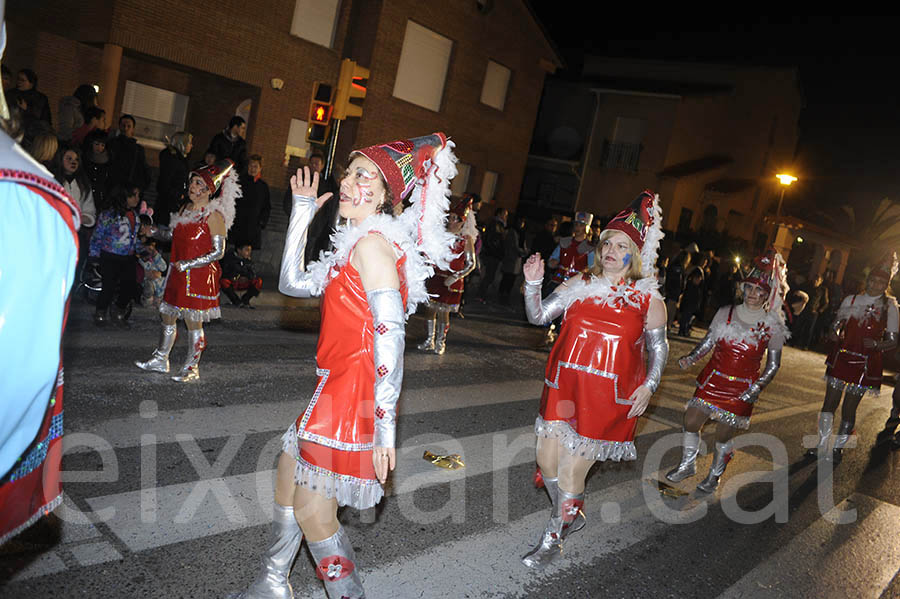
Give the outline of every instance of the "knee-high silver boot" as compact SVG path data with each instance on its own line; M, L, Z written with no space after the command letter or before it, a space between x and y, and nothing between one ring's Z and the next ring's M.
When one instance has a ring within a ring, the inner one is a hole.
M698 455L700 442L700 436L699 432L695 432L683 431L683 449L682 458L679 466L671 470L666 474L666 478L672 482L679 482L695 474L696 472L696 460Z
M185 363L178 375L171 377L175 382L190 382L199 380L199 362L205 347L205 335L202 328L193 330L188 329L188 338L189 344L187 358Z
M274 507L274 515L269 546L264 552L261 558L261 570L251 585L242 593L230 596L229 599L293 599L294 595L289 581L290 571L302 541L303 535L295 519L293 507L283 506L276 503Z
M146 361L136 361L135 365L144 370L165 373L169 372L169 355L175 342L177 335L177 323L170 325L163 323L161 327L159 342L150 359Z
M434 349L434 353L438 355L444 355L446 348L446 339L450 326L449 322L437 326L436 331Z
M698 484L697 489L706 493L712 493L717 489L720 478L724 472L728 463L733 456L732 441L724 443L716 442L714 456L709 472L706 478Z
M527 566L538 570L542 570L562 554L562 542L566 535L583 527L583 523L574 528L577 524L579 516L583 519L584 494L570 494L557 486L557 499L552 509L551 516L545 528L540 541L533 549L522 558L522 562ZM572 529L564 532L567 528Z
M316 574L324 582L327 596L331 599L365 599L365 594L356 567L356 560L352 545L343 527L339 526L338 531L330 537L321 541L307 544L316 564Z
M818 456L825 457L825 454L828 449L828 443L832 433L834 414L831 412L821 412L818 414L817 429L818 441L815 448L811 448L805 453L809 456Z
M843 449L853 432L854 422L842 420L838 428L838 432L835 436L831 455L826 454L826 459L839 463L842 459Z
M422 351L430 351L434 350L436 315L435 318L428 319L426 322L426 339L416 347Z

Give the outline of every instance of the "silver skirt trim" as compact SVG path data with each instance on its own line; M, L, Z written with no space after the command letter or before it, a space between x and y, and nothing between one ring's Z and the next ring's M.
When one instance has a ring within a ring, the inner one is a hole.
M459 309L459 304L448 304L431 300L428 300L428 307L436 312L447 313L458 313Z
M847 382L829 375L825 375L823 378L829 387L842 391L849 391L865 395L868 394L878 396L880 393L880 387L865 386Z
M746 430L750 425L750 417L745 417L739 416L729 411L714 405L700 398L694 397L686 404L685 410L692 407L699 410L705 414L712 420L722 422L734 428Z
M169 304L161 300L159 308L161 314L172 316L179 319L208 322L211 320L221 318L221 312L218 306L205 310L182 308Z
M566 449L571 455L595 461L629 461L638 458L633 441L621 442L595 439L579 435L567 422L559 420L547 421L538 415L535 424L535 433L538 437L547 438L556 438Z
M307 488L329 499L335 498L339 506L349 506L360 510L370 508L379 503L384 494L382 485L376 480L363 479L347 475L338 474L331 471L308 463L300 457L297 433L293 424L282 437L282 450L296 461L294 477L296 484Z

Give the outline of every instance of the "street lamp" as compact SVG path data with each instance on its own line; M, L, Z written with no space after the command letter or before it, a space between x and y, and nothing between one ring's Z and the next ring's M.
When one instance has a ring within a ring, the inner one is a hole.
M786 189L789 186L794 182L798 180L797 178L789 174L782 173L775 175L782 187L777 207L774 230L770 244L774 243L777 237L777 233L781 214L782 205Z

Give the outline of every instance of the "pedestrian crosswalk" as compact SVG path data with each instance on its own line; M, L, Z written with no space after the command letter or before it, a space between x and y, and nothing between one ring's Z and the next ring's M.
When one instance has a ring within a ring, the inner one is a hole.
M783 545L759 545L754 528L742 529L732 540L750 554L743 562L700 549L705 542L730 543L728 531L745 526L727 515L735 510L754 511L775 500L772 479L782 475L794 488L815 475L816 464L789 464L750 447L739 449L716 495L664 498L648 480L659 479L679 458L672 449L658 465L650 462L657 442L679 445L682 407L691 396L697 370L679 371L673 361L688 345L673 343L672 359L647 416L638 423L637 462L600 464L589 481L585 508L589 526L566 541L564 557L541 576L522 566L519 559L537 539L549 513L546 495L529 483L534 469L533 420L537 410L546 355L521 342L529 330L507 331L468 319L453 326L455 345L442 357L408 352L396 468L380 508L342 516L355 543L368 598L614 596L621 581L645 580L643 596L754 597L829 597L836 587L852 597L880 597L900 571L900 506L862 491L851 491L830 513L816 514L795 498L782 498L803 515L798 522L779 522ZM225 596L239 580L252 579L271 515L275 466L282 432L302 410L313 385L310 337L301 338L307 355L299 356L292 338L283 334L267 345L258 331L229 331L226 325L215 334L255 348L247 360L265 371L276 392L215 402L216 395L240 378L233 355L205 368L204 376L220 383L186 391L184 403L145 391L164 382L140 379L141 399L115 405L67 430L65 449L69 466L66 501L59 511L60 537L38 554L16 546L0 556L9 581L0 587L0 597L46 596L76 572L95 572L96 578L169 555L216 555L216 547L240 538L240 547L226 552L232 559L184 574L157 566L143 596L187 597L201 575L206 596ZM825 388L820 373L806 366L776 380L763 394L752 421L761 428L792 422L791 452L799 454L799 426L810 428ZM292 578L297 597L324 597L324 591L302 556ZM656 593L668 580L667 560L687 560L700 578L677 574L696 586ZM452 471L437 468L421 458L425 451L460 454L466 468ZM118 383L96 371L95 391L86 392L72 376L75 397L95 397ZM887 394L860 406L860 420L886 410ZM698 461L698 476L682 485L690 492L712 459L707 454ZM836 515L856 509L854 522L836 525ZM480 355L470 350L489 340L491 349ZM120 596L120 589L107 595L94 588L89 597ZM718 578L710 576L728 563L730 572ZM856 560L864 566L852 572L844 562ZM286 387L276 381L292 377L297 383ZM757 527L776 526L771 517ZM674 555L655 553L658 545ZM700 550L703 560L687 557Z

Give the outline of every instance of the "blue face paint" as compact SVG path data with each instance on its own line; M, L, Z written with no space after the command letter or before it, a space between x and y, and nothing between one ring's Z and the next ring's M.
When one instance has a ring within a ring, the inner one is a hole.
M623 258L623 265L627 267L629 264L631 260L632 256L630 253L626 253Z

